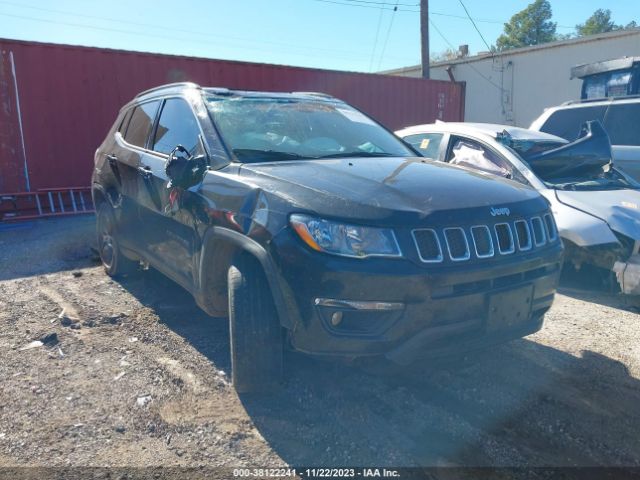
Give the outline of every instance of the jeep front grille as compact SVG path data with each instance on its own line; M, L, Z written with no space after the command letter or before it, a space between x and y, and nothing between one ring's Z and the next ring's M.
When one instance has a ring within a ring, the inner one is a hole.
M554 219L553 219L552 215L547 213L544 216L547 234L549 241L554 241L557 237L557 231Z
M440 229L430 228L412 230L412 235L421 261L425 263L438 263L446 261L460 262L472 259L486 259L498 256L513 254L517 252L526 252L543 246L556 240L558 236L554 220L550 214L545 214L525 219L519 219L509 222L484 225L476 225L469 227L448 227Z
M446 244L450 259L454 261L459 261L468 260L470 256L469 244L467 240L465 231L459 227L453 228L445 228L444 233Z
M515 252L515 245L511 225L508 223L499 223L501 224L496 224L494 228L496 233L498 244L498 249L500 254L510 254Z
M479 258L488 258L494 256L494 249L490 229L484 225L470 227L476 255Z
M536 216L531 219L531 224L533 235L534 243L536 247L544 245L546 243L546 239L545 228L541 217Z
M532 247L532 243L530 229L527 221L523 220L517 220L515 223L515 228L517 241L519 250L524 251L530 250Z
M443 253L439 239L435 230L431 229L421 229L412 231L413 238L418 250L419 256L422 262L429 263L437 263L443 261Z

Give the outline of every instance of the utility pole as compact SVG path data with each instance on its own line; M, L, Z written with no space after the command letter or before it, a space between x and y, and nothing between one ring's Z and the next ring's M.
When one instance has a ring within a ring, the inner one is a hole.
M421 41L421 62L422 78L430 79L429 54L429 23L428 4L428 0L420 0L420 19Z

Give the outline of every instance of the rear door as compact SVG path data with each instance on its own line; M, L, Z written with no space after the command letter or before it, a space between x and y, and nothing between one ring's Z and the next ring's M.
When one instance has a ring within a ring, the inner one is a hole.
M198 240L196 235L193 212L185 206L190 204L190 198L195 193L168 187L169 180L165 171L169 153L178 145L182 145L193 155L200 153L200 137L201 132L198 121L190 105L183 97L166 98L161 108L157 123L150 137L147 150L142 157L140 181L144 191L142 198L141 219L147 235L147 251L154 265L186 287L193 284L193 254L197 247Z
M142 104L132 107L127 113L116 135L116 142L114 142L112 151L106 152L108 162L120 187L123 201L120 228L123 242L130 247L138 251L144 249L144 240L139 223L139 202L140 198L139 179L139 170L141 162L141 156L152 127L160 103L156 101Z
M640 180L640 102L622 103L612 103L605 117L604 125L609 135L613 150L614 164L623 171L637 180Z

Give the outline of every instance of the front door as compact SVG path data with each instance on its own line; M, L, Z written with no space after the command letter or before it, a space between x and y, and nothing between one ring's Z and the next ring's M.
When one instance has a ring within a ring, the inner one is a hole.
M147 151L141 158L139 181L143 192L141 203L141 222L146 234L147 251L153 263L161 269L169 269L165 273L176 278L181 284L192 285L194 281L193 253L198 247L198 239L195 228L195 218L191 210L185 207L185 198L193 193L189 191L181 191L175 188L168 188L169 180L165 172L166 162L171 151L178 145L182 145L193 155L197 154L200 147L200 129L196 118L189 104L182 98L169 98L164 101L155 130L150 140Z

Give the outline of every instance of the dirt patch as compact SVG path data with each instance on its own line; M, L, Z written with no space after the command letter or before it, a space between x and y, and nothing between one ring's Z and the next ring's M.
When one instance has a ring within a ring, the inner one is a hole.
M200 466L353 465L408 466L453 465L532 466L611 465L640 466L640 322L638 314L617 297L576 290L562 290L539 333L504 346L442 364L416 365L409 369L373 366L363 368L287 354L287 382L278 394L238 397L229 382L228 321L206 316L183 290L151 269L114 283L86 253L74 255L64 243L70 236L83 252L89 252L93 225L85 220L62 219L32 226L33 231L0 232L3 259L12 259L0 274L0 376L2 380L0 410L0 465L109 466ZM29 350L21 350L26 344L53 334L57 340ZM32 250L58 253L30 258ZM61 322L61 312L75 321Z

